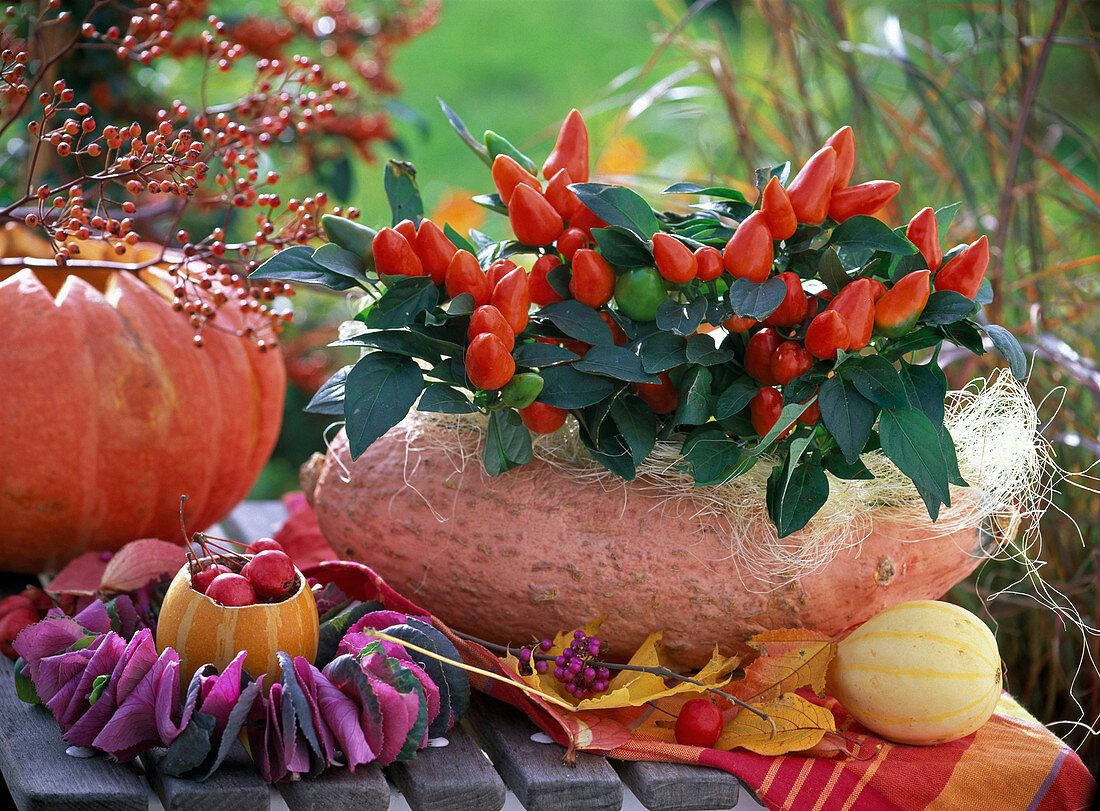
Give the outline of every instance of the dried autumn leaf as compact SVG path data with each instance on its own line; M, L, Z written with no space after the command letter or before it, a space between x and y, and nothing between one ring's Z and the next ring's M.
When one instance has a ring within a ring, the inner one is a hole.
M70 595L93 596L98 591L107 563L102 558L100 552L87 552L70 561L51 581L45 589L48 593L57 595L66 594Z
M794 693L786 693L776 699L753 704L753 706L768 715L770 721L762 718L749 710L742 710L724 729L714 748L726 750L741 747L758 754L772 756L814 748L825 735L836 731L835 720L832 714L827 708L814 704Z
M800 687L808 687L818 693L824 692L826 670L836 651L836 643L821 633L807 629L780 629L759 634L749 639L747 644L761 653L745 670L745 677L732 685L728 692L750 703L773 700Z
M182 546L156 539L143 539L128 543L113 556L105 568L100 585L100 591L111 593L124 593L136 590L166 575L175 575L186 561L186 553Z

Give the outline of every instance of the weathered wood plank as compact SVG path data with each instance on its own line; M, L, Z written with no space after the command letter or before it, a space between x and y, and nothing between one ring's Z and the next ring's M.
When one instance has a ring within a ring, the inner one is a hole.
M138 769L132 764L116 764L102 756L75 758L66 754L66 744L52 715L42 708L24 704L16 695L13 677L13 662L0 655L0 765L13 802L18 809L40 809L44 811L90 811L94 809L146 809L148 805L147 787Z
M376 765L368 764L356 768L354 774L345 768L330 768L316 778L277 784L277 788L290 811L328 811L332 809L355 809L359 811L385 811L390 805L391 789L381 771Z
M395 764L387 768L387 773L401 791L413 811L499 811L504 805L506 794L504 783L488 759L464 728L457 726L446 734L447 746L429 747L419 752L414 759Z
M649 762L611 761L623 780L643 805L651 811L697 811L734 808L738 803L740 792L740 782L735 776L717 769L695 765Z
M588 809L592 811L619 809L623 802L623 786L617 774L604 757L578 752L576 765L571 767L562 763L563 749L558 745L535 743L530 737L538 729L517 710L503 703L475 693L466 719L476 737L490 757L504 781L528 811L561 811L565 809Z
M270 806L269 787L262 779L239 741L233 745L229 754L216 771L206 780L201 782L173 777L160 772L158 766L167 751L163 749L150 750L143 758L149 780L160 799L166 811L208 811L213 807L231 808L235 811L268 811Z
M221 524L229 538L247 542L263 537L271 537L283 525L289 513L280 501L248 501L240 503Z

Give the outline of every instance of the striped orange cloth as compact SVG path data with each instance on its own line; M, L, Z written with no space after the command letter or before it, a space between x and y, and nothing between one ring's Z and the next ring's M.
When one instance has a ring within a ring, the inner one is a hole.
M834 699L817 699L835 714L838 729L853 746L853 756L813 757L793 753L781 756L763 756L741 750L723 751L680 745L640 735L618 720L593 713L566 713L510 685L472 673L471 682L476 689L518 707L544 732L566 748L567 762L578 751L589 751L621 759L701 764L725 770L742 779L768 808L796 811L876 811L925 809L979 811L1085 811L1096 794L1096 783L1075 752L1023 710L1009 695L1003 694L993 717L975 733L954 742L925 747L898 745L873 736L851 719ZM408 613L428 614L389 586L367 566L349 561L330 561L305 569L305 575L339 585L348 595L362 600L379 599L387 608ZM453 641L467 664L516 678L491 651L457 636L437 617L432 622ZM311 515L299 516L299 524L287 526L277 537L289 550L297 544L297 532L318 532Z

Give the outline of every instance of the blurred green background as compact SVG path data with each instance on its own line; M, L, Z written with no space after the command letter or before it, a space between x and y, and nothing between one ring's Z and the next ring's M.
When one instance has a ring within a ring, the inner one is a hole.
M1095 479L1083 475L1100 457L1097 427L1100 272L1100 103L1100 51L1095 33L1100 17L1098 3L1048 0L1012 4L855 0L713 2L681 26L688 4L671 0L533 0L445 0L437 26L401 48L391 68L401 90L393 107L400 141L386 154L414 161L426 207L457 223L471 212L455 201L490 189L488 171L449 128L435 99L440 96L463 117L475 135L492 128L541 161L568 109L580 107L590 127L594 160L603 180L628 181L653 194L673 179L711 179L749 188L753 168L786 160L803 161L840 125L852 123L860 149L854 181L887 176L904 186L889 217L896 226L925 205L963 204L946 240L949 246L988 232L995 254L990 274L997 296L988 318L1011 327L1034 362L1029 388L1061 468L1079 473L1061 484L1042 523L1043 548L1034 548L1059 610L1038 606L1029 582L983 606L982 598L1016 584L1025 574L1014 562L990 561L950 595L996 624L1009 686L1044 722L1100 718L1097 632L1080 632L1072 617L1094 630L1098 623L1100 506ZM280 448L253 495L270 498L295 487L297 466L322 445L326 421L300 413L311 392L291 385ZM303 291L298 297L296 330L283 341L289 362L302 359L331 368L347 361L318 353L334 325L352 311L342 299ZM337 161L321 173L331 194L360 207L367 224L390 224L381 182L382 165ZM1078 726L1053 727L1080 749L1094 771L1100 769L1100 747ZM989 373L999 362L995 355L949 368L955 386ZM227 16L275 11L275 2L213 3ZM293 180L285 195L312 193L317 177Z

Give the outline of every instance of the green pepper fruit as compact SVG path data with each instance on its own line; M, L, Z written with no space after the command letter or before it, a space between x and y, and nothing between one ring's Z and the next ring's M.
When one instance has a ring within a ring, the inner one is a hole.
M331 214L324 214L321 219L323 228L328 239L340 247L364 258L370 268L373 264L373 253L372 244L377 232L373 229L347 218Z
M483 137L484 143L491 159L495 159L498 154L504 154L514 159L530 173L535 174L537 169L535 163L528 157L521 152L512 144L508 140L491 130L486 130Z
M513 408L522 409L532 404L541 392L544 384L543 378L538 373L521 373L515 375L502 387L501 392L504 402Z
M658 306L667 299L664 282L657 270L649 267L639 267L625 272L619 276L616 282L614 296L619 310L635 321L655 321Z

